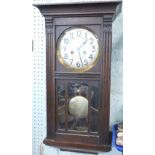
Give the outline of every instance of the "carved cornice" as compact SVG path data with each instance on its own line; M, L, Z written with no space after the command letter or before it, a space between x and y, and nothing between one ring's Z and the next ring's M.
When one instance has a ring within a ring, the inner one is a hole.
M53 17L51 16L45 16L45 23L48 24L53 24Z
M48 33L52 33L52 32L51 29L52 31L52 26L50 25L46 25L46 32Z
M103 18L103 32L111 32L112 30L112 17L114 16L110 15L105 15Z
M103 32L111 32L112 31L112 27L109 23L109 25L104 25L103 30Z
M53 23L53 17L49 16L46 16L45 18L46 32L48 33L52 33Z

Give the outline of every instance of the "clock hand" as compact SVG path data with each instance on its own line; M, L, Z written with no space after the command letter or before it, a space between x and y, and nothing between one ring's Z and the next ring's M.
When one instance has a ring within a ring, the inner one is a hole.
M80 50L83 45L85 45L88 39L86 39L81 45L81 46L76 49L79 50Z
M86 44L86 43L88 39L87 39L80 45L81 46L77 48L77 49L79 56L82 66L83 68L83 63L80 52L81 47Z
M82 66L83 68L83 62L81 57L80 50L78 50L79 55Z

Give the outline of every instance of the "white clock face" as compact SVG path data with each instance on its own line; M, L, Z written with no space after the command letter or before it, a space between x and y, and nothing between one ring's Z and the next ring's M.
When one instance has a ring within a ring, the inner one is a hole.
M66 67L75 70L73 71L77 71L81 72L89 70L91 68L96 64L99 57L99 45L97 36L94 33L87 29L83 28L70 28L66 30L62 33L62 34L58 40L57 51L57 55L60 62Z

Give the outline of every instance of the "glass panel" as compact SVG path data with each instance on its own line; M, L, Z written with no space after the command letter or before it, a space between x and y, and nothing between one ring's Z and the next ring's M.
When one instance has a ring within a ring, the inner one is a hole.
M57 119L58 117L57 128L60 129L65 129L65 89L63 85L59 85L57 88L57 116L58 114Z
M95 85L91 87L91 102L90 117L90 132L98 132L99 118L99 113L98 106L100 101L99 96L100 96L99 93L99 88L98 83L95 87Z
M68 104L68 129L70 130L74 130L83 132L87 132L88 130L88 85L85 83L80 82L76 82L74 83L69 83L68 86L68 95L69 99Z

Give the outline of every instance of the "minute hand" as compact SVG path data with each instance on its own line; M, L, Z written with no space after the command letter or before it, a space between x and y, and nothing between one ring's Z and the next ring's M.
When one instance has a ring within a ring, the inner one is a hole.
M82 46L86 44L87 40L86 40L80 45L81 46L76 49L79 50L80 50Z

